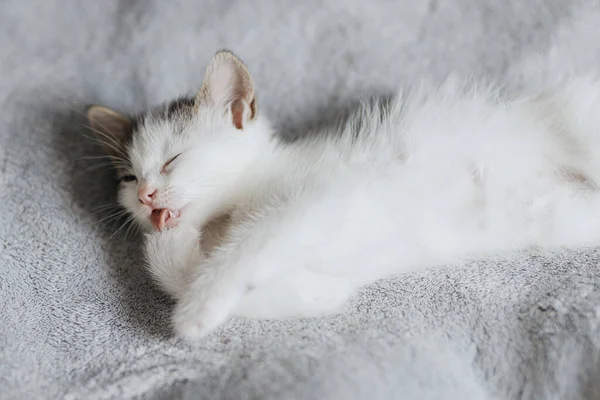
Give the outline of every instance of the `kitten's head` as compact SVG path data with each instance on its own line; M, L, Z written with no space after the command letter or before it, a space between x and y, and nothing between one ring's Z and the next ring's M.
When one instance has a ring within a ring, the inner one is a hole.
M140 115L131 119L115 111L99 106L90 107L87 113L90 124L109 157L114 163L119 184L118 201L146 229L161 229L185 221L195 224L208 207L216 208L224 199L223 188L230 186L249 165L264 141L269 127L257 118L256 102L252 80L248 71L242 62L229 51L220 51L212 59L206 71L202 86L194 98L177 100L167 105Z

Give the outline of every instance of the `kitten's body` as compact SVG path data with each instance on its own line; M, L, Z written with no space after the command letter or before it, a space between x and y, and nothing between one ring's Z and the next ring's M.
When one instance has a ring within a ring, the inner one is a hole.
M160 168L177 140L186 144L187 157L166 176L163 193L180 193L156 199L156 207L181 210L178 226L147 235L147 254L150 271L163 288L179 300L173 319L179 335L192 339L205 335L236 311L240 315L265 317L310 316L336 310L360 286L387 275L455 261L461 258L504 253L531 247L583 246L600 244L600 83L585 79L543 94L509 100L485 90L462 91L451 85L433 93L418 92L397 98L386 108L365 105L337 128L291 144L282 143L262 116L255 116L253 90L236 114L236 85L247 80L238 77L235 62L225 74L213 76L231 60L227 58L212 63L195 109L173 125L164 118L144 120L129 149L132 168L141 172ZM203 254L198 244L197 229L222 212L232 216L216 247ZM178 126L183 139L172 139L174 125ZM135 212L126 195L121 193L122 203ZM218 91L227 93L219 104ZM213 96L212 103L206 100L207 93Z

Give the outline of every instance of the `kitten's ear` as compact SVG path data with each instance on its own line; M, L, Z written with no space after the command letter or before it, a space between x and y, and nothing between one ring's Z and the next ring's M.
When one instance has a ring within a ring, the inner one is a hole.
M101 106L94 105L89 107L86 114L90 125L99 142L103 147L107 154L122 157L124 151L123 146L132 133L132 121L124 115L108 108Z
M211 60L207 68L202 86L195 98L195 104L196 108L204 106L221 108L230 115L233 125L238 129L243 129L247 122L253 120L256 116L256 103L253 82L248 70L241 60L229 51L224 50L216 53Z

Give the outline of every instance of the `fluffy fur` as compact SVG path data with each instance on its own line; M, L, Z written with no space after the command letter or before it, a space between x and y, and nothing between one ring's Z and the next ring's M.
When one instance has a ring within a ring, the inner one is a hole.
M357 288L384 276L457 261L463 258L502 254L529 248L580 247L600 243L600 82L587 77L541 93L509 97L499 90L469 89L450 83L434 91L422 89L398 95L390 104L366 103L338 126L292 143L284 143L257 110L250 75L241 62L229 52L220 52L213 58L198 96L143 115L132 122L101 108L90 109L90 122L112 144L107 149L117 162L119 177L127 177L119 189L119 201L149 232L146 237L147 268L162 288L178 300L173 317L174 329L182 337L192 341L206 335L235 313L251 317L272 318L314 316L337 310ZM209 250L201 248L213 230L208 224L223 215L228 217ZM152 223L153 210L177 211L170 224ZM138 200L140 185L156 189L151 208ZM115 120L121 121L119 129L114 129Z

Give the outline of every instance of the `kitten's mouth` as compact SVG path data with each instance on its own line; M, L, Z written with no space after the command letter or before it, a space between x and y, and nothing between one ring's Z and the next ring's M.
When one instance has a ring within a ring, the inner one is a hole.
M155 229L159 231L170 228L175 227L181 214L181 210L156 209L151 212L150 220Z

